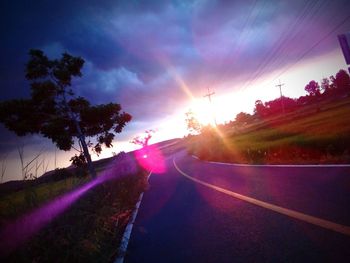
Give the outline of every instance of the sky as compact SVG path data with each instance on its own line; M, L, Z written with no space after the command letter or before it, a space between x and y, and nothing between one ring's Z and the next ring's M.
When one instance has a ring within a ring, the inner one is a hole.
M231 1L175 1L128 0L114 1L19 1L13 0L0 2L1 57L0 72L1 101L29 97L29 86L24 77L25 63L29 60L28 51L32 48L41 49L51 58L59 58L64 51L84 59L83 77L73 82L75 94L88 98L93 104L113 102L121 104L123 109L134 117L121 134L117 135L112 149L105 150L100 158L110 157L115 152L132 150L134 146L128 142L148 129L156 130L152 143L186 135L185 113L191 108L203 123L210 122L213 111L218 122L223 123L234 119L236 114L242 111L252 113L256 99L267 101L279 96L278 82L283 83L283 95L294 98L305 95L304 87L311 80L321 81L323 77L335 75L338 70L347 68L336 35L350 32L350 1L314 0L275 1L261 0ZM54 145L48 140L35 135L18 138L0 125L0 154L2 167L6 164L6 171L3 181L21 178L18 147L24 147L25 161L29 161L41 151L49 169L68 166L70 153L55 151ZM212 96L212 105L204 96L209 90L216 93Z

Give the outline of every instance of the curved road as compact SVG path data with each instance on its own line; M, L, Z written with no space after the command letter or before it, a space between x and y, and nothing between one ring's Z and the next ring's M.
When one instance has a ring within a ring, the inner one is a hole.
M152 174L150 178L150 188L144 195L133 230L124 262L296 262L350 262L350 167L263 167L226 165L203 162L187 155L184 150L166 156L166 172L159 174ZM256 203L248 201L252 199L259 201Z

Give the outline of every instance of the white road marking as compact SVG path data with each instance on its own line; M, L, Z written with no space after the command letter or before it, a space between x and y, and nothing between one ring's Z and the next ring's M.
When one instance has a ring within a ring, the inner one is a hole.
M181 170L177 165L174 157L173 164L177 171L185 177L195 182L215 190L236 198L250 203L273 211L302 221L318 226L346 235L350 235L350 227L312 216L293 210L285 208L275 205L262 201L246 196L231 191L211 184L190 176Z
M220 162L210 161L203 161L205 162L214 164L231 166L244 167L280 167L289 168L294 167L299 168L297 167L304 168L318 168L327 167L332 168L337 167L341 168L342 167L350 167L350 164L309 164L303 165L283 164L275 164L277 165L269 164L263 165L265 164L248 164L228 163ZM192 156L192 157L198 160L200 160L197 156L193 155Z
M192 157L198 160L200 160L197 156L193 155L192 156Z
M175 142L167 144L158 148L159 149L161 149L169 147L178 143L180 141L175 141Z
M133 228L138 212L140 206L143 198L144 192L142 192L139 197L138 201L132 214L128 224L125 229L124 232L118 251L118 255L114 262L115 263L123 263L127 249L131 234ZM152 171L148 174L147 180L148 181L152 173Z

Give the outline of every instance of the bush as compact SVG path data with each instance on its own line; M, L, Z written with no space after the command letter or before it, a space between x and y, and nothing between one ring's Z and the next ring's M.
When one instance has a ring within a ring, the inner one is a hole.
M69 178L69 177L73 177L74 175L74 173L66 168L56 168L52 176L53 180L53 181L57 181Z

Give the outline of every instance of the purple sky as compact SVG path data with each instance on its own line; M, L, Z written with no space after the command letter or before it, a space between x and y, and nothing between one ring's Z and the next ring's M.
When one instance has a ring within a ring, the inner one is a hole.
M231 1L138 1L134 0L118 1L13 1L1 1L0 7L1 47L0 74L1 100L29 96L29 88L24 78L24 65L28 59L28 49L33 48L43 49L50 57L59 57L63 51L84 58L86 62L83 71L83 78L75 82L76 93L85 96L94 103L117 102L134 117L123 133L117 136L118 141L127 141L146 129L158 129L164 132L161 139L176 133L165 132L166 127L173 129L184 125L182 115L191 104L190 94L195 98L201 98L208 87L215 89L217 100L235 92L236 97L245 96L244 105L239 105L243 111L252 110L256 98L252 94L271 94L269 88L277 78L281 78L289 88L285 95L294 96L300 95L306 83L315 77L317 81L346 67L341 55L336 35L350 31L350 1L265 1L261 0ZM0 126L1 154L11 153L21 144L26 144L29 152L35 152L33 144L38 148L51 143L36 136L19 139ZM300 84L287 81L303 73ZM263 85L255 85L264 79L268 81ZM53 146L49 146L47 150L52 152Z

